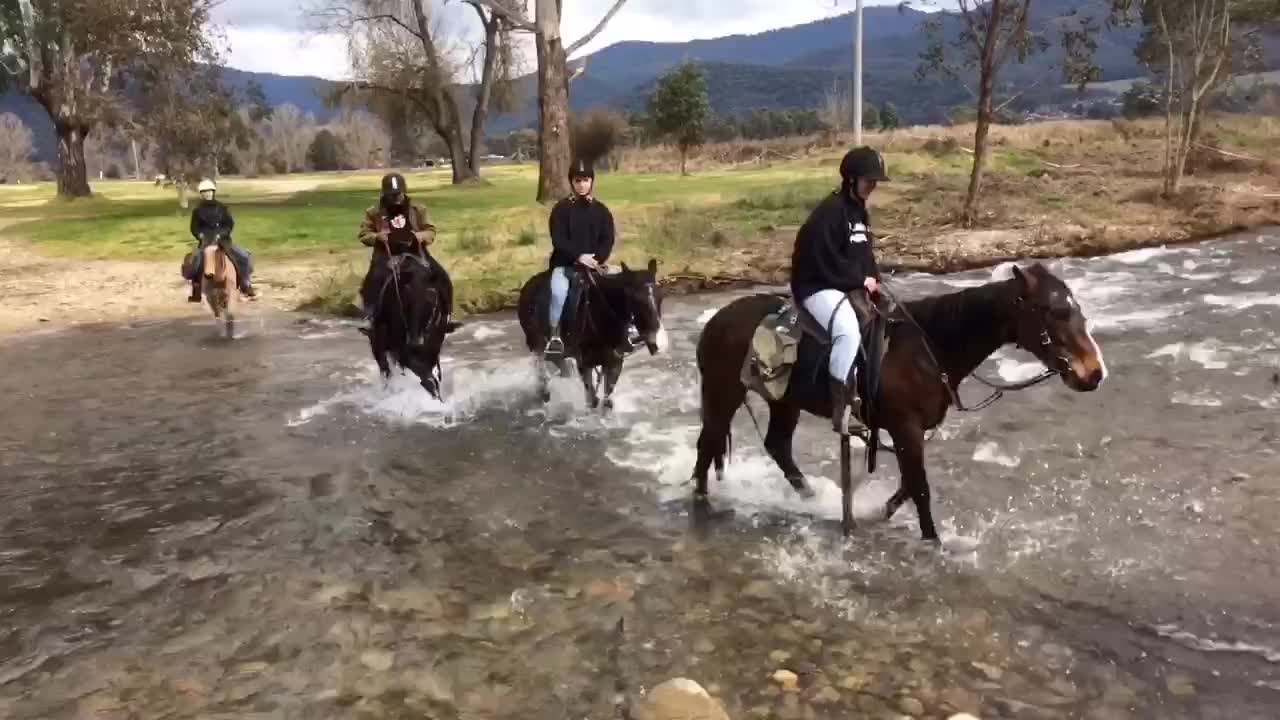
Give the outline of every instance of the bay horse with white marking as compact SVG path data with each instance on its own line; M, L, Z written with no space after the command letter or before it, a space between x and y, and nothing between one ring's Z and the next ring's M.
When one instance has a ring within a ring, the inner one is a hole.
M1011 343L1034 354L1048 370L1040 379L1057 375L1075 392L1096 390L1107 376L1101 350L1090 334L1082 310L1067 285L1038 262L1025 271L1014 265L1012 279L905 303L894 309L877 389L863 405L861 420L871 431L873 453L878 429L886 429L892 438L901 477L899 488L884 506L884 518L891 517L909 497L915 503L923 539L938 542L930 507L930 493L924 465L925 431L940 426L950 405L961 406L957 393L960 382L999 348ZM707 471L714 462L718 478L723 476L732 418L748 392L740 376L755 329L767 315L780 309L786 300L778 295L760 294L737 299L718 311L704 326L697 348L697 363L701 377L701 428L694 471L695 502L707 502ZM793 486L802 493L811 493L792 456L792 438L802 412L830 418L825 348L805 334L786 395L770 404L765 448ZM842 438L842 529L847 535L853 527L847 436Z

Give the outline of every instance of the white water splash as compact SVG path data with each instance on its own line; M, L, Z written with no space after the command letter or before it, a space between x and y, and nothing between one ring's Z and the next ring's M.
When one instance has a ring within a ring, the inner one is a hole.
M1020 459L1007 454L1002 451L997 443L993 441L987 441L979 444L975 450L973 456L973 460L979 462L994 463L1009 468L1013 468L1018 467L1021 463Z
M1170 248L1166 246L1159 246L1134 250L1115 254L1108 257L1111 261L1134 265L1146 263L1155 258L1177 253L1189 253L1198 254L1202 251L1198 248Z
M453 365L446 361L442 367L444 379L444 401L439 401L428 395L414 374L393 369L392 378L384 380L378 372L375 364L371 361L356 366L363 371L346 387L329 398L302 409L286 421L289 427L304 425L341 407L349 407L360 413L397 424L424 424L436 427L451 427L470 420L479 409L488 406L510 406L512 401L528 396L536 390L536 377L532 365L506 362L473 366Z

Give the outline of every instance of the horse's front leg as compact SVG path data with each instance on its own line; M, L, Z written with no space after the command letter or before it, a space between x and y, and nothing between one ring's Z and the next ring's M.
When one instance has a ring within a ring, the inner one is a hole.
M380 323L375 320L370 329L368 336L372 353L377 364L380 372L385 379L389 379L391 375L391 369L388 361L385 347L386 339Z
M930 507L931 498L924 463L924 430L917 426L911 425L890 430L897 453L898 463L901 476L901 486L887 504L885 513L892 514L905 500L905 495L909 495L916 508L923 539L935 543L939 542Z
M606 411L613 409L612 395L615 389L623 368L623 357L612 353L604 369L604 393L603 406Z
M593 410L599 408L600 400L596 383L594 377L593 367L584 364L579 370L580 377L584 387L588 407Z

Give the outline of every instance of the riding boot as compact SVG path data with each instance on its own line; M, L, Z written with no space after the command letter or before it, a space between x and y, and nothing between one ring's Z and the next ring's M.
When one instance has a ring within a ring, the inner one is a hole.
M830 388L832 403L832 417L833 429L838 435L846 436L850 434L850 425L857 416L860 410L857 398L852 398L849 388L844 382L830 378Z
M557 360L564 356L565 348L559 334L559 323L551 325L550 334L550 338L547 343L544 352L544 359L549 360Z
M197 303L201 302L202 296L201 285L201 281L198 279L191 282L192 287L191 292L188 298L189 302Z
M248 279L244 279L241 284L240 292L246 297L250 299L257 299L257 294L256 289L253 287Z

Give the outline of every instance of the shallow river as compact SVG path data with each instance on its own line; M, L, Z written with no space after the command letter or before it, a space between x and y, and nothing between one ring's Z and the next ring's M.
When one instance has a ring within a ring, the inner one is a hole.
M733 511L706 522L689 513L698 395L693 349L701 324L735 293L667 300L671 354L629 358L613 416L605 419L576 407L571 383L545 408L534 396L532 369L510 315L474 319L446 346L446 404L430 401L408 377L384 386L352 324L260 311L228 345L208 319L74 330L0 340L0 630L0 718L612 718L616 682L635 695L672 676L688 676L707 686L736 718L942 717L962 709L985 718L1272 718L1280 714L1280 233L1251 233L1220 242L1051 264L1077 292L1111 372L1100 391L1076 395L1055 381L1009 396L978 414L953 413L926 450L943 551L923 545L910 503L889 523L864 523L852 539L838 538L837 450L826 422L806 415L797 437L797 457L819 491L812 501L796 497L767 458L745 412L735 419L736 447L725 482L711 486L713 504ZM855 512L872 514L897 485L897 467L888 455L855 496ZM897 292L910 297L986 282L992 270L945 277L898 276ZM1037 372L1029 356L1009 348L980 370L1012 381ZM778 668L799 674L798 692L770 681ZM966 382L961 394L978 401L982 387Z

